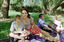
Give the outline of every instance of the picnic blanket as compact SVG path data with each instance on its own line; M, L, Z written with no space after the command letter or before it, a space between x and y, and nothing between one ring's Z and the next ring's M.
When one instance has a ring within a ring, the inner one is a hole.
M60 42L64 42L64 32L60 34Z
M38 36L32 35L30 36L30 40L20 40L23 42L51 42L49 40L45 39L42 38L37 35ZM59 40L60 42L64 42L64 31L61 35L60 33L60 39ZM57 36L56 35L55 33L53 37ZM18 40L18 42L19 42L19 41Z

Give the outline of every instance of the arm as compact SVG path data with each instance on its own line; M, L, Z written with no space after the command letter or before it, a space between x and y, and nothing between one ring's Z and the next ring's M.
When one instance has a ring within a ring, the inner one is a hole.
M30 30L33 30L34 23L30 23L32 24L32 29Z
M11 33L12 32L14 32L14 26L13 21L10 28Z
M31 17L30 21L32 26L33 29L34 23L34 18Z
M62 21L61 23L61 29L62 27Z
M48 29L50 28L46 25L43 25Z
M45 26L48 30L49 28L46 23L45 21L40 20L39 22L41 26Z
M24 37L23 35L21 36L16 35L12 33L8 34L11 35L9 36L15 38L20 39Z
M22 31L13 31L13 33L22 33Z

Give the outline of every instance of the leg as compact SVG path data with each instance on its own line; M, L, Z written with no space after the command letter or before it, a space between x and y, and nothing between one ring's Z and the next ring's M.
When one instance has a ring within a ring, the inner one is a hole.
M57 37L53 37L48 33L42 30L42 33L41 31L40 36L51 41L55 41L59 40L59 35L57 33ZM45 36L42 36L43 35Z
M52 30L46 29L43 27L41 27L41 29L47 32L52 33Z
M10 37L10 42L14 42L14 38Z
M21 36L19 36L12 33L10 33L10 37L16 38L19 39L24 38Z

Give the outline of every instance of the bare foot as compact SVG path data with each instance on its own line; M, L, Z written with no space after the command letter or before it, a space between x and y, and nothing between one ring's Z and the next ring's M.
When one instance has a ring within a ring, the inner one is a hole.
M39 35L39 36L43 38L45 38L44 34L43 36L41 32Z
M57 32L57 35L54 40L54 41L58 41L59 39L59 34Z

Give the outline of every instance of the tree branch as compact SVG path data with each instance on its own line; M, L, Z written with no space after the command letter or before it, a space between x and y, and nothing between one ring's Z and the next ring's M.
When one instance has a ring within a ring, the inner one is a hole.
M52 13L56 12L55 11L61 4L64 0L60 0L56 6L52 9Z
M47 11L48 9L47 8L47 4L45 3L48 3L43 0L44 7Z

